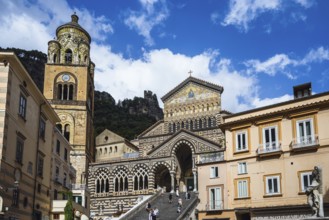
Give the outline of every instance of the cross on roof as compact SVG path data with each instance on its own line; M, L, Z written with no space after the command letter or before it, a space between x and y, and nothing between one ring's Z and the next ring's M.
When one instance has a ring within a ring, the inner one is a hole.
M188 73L189 73L190 76L190 78L193 72L191 69Z

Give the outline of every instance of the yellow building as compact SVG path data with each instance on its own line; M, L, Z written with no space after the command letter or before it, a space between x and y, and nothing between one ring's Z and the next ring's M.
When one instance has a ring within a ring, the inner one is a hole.
M52 148L53 138L55 125L59 120L58 116L53 110L35 84L17 57L11 52L1 52L0 55L0 115L0 156L1 160L0 165L0 197L3 201L3 210L0 210L0 217L15 219L41 219L49 217L50 204L51 176L51 172Z
M224 158L218 162L212 163L198 163L198 171L204 175L199 175L200 203L198 207L199 219L269 219L273 217L284 219L298 219L311 215L311 209L307 203L306 189L311 183L311 173L315 165L322 168L323 176L322 180L324 201L325 207L328 206L329 200L328 192L329 180L328 172L329 168L329 135L328 131L329 115L329 92L314 95L310 95L311 91L310 84L306 84L294 88L295 99L293 100L226 116L221 127L225 131L226 149ZM211 171L215 169L219 170L215 176L211 176ZM327 215L328 210L324 210Z

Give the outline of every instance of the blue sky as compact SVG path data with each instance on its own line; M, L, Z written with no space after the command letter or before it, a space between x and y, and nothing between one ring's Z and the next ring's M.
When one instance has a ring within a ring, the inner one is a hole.
M323 0L156 0L138 0L132 1L113 0L109 1L91 0L0 0L1 5L0 12L0 47L16 47L30 50L35 49L47 53L47 42L55 37L55 31L58 26L70 21L70 15L75 11L80 18L79 22L92 36L91 57L96 66L95 83L97 90L109 92L116 100L143 95L143 90L151 90L160 98L187 77L190 69L193 76L224 86L222 103L223 109L236 112L292 99L292 86L312 81L313 93L329 91L329 1Z

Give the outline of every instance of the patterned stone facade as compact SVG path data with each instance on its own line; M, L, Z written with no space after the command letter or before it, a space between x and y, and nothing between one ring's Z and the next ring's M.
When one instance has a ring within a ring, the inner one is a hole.
M224 139L223 134L219 127L223 113L221 110L221 94L224 89L220 86L216 85L197 79L193 77L189 77L172 90L162 98L164 105L164 120L159 121L138 136L138 140L130 141L137 145L136 156L131 158L125 158L123 150L121 160L113 159L103 160L98 160L94 163L90 164L89 171L89 186L91 193L91 212L95 214L96 218L100 218L113 214L119 214L127 211L139 201L141 197L154 193L157 187L166 187L166 191L173 191L177 186L181 191L192 190L197 191L197 173L196 165L199 161L201 156L217 154L223 154L224 149L222 144ZM96 148L102 147L102 144L97 144Z

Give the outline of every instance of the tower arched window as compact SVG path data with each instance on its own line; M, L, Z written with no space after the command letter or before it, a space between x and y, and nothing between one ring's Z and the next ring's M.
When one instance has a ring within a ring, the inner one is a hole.
M206 128L207 126L207 120L205 118L203 121L203 127Z
M63 83L59 83L58 85L57 83L57 98L60 100L73 100L74 92L74 87L76 87L72 84Z
M183 122L181 122L181 128L183 129L185 125L185 123Z
M117 150L117 146L115 146L114 152L116 153L118 149Z
M71 49L67 49L65 52L65 63L72 63L72 50Z
M170 122L168 125L168 132L171 133L172 131L172 127L170 126L172 126Z
M57 55L58 54L54 54L53 59L53 63L56 63Z
M173 133L177 132L176 131L176 123L173 123Z
M67 124L64 126L64 136L69 142L70 138L70 126L71 125Z
M208 127L212 127L212 120L209 116L208 121Z
M189 125L191 131L192 129L193 131L193 120L190 121L190 127Z
M199 119L199 129L203 128L202 127L202 119Z

